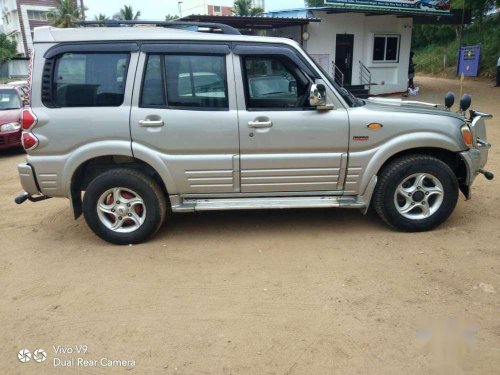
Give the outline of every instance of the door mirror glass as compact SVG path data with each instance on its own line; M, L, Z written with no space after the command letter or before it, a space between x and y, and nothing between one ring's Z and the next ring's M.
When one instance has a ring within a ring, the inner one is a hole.
M309 100L310 105L314 107L319 107L326 106L327 102L326 97L326 87L322 84L313 84L311 87L310 93Z

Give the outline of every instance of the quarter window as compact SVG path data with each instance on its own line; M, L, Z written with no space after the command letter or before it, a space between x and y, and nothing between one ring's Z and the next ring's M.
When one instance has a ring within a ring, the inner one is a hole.
M65 53L56 60L53 86L54 90L54 101L57 107L94 107L119 106L123 104L126 79L130 55L123 53Z
M287 58L283 56L277 56L273 57L243 57L243 66L245 78L247 103L247 109L274 109L279 110L308 108L307 101L307 96L309 85L309 81L296 65Z
M375 35L374 37L373 58L373 62L398 62L399 58L400 35Z
M149 55L145 73L142 94L141 107L166 107L175 109L222 110L229 110L226 71L225 56L166 55Z

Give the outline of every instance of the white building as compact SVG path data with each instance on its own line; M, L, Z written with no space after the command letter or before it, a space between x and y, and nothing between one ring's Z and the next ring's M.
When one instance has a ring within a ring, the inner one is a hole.
M274 35L291 38L302 43L306 50L331 76L335 76L338 83L345 86L370 86L370 94L379 94L399 92L405 91L407 87L409 59L413 22L412 18L400 18L395 15L376 15L368 16L362 13L347 13L329 14L325 12L314 12L313 16L321 18L321 22L309 24L305 30L305 39L299 28L287 28L276 30Z
M234 0L183 0L178 2L180 15L182 17L180 18L192 15L219 15L226 16L230 15L234 2ZM265 0L252 0L252 6L261 8L265 10Z
M56 4L56 0L0 0L0 9L4 30L7 35L17 42L17 50L20 57L25 57L29 56L29 52L32 48L33 44L32 36L34 27L48 25L47 14Z
M314 59L340 84L351 88L352 92L367 90L372 95L407 91L409 64L414 17L445 15L449 12L425 7L421 9L421 3L414 0L404 0L411 3L411 7L398 6L396 0L388 5L386 0L358 0L356 2L371 1L369 7L342 4L334 8L333 3L339 0L327 0L332 3L330 6L279 11L266 13L268 17L305 18L320 18L321 22L310 23L304 28L297 27L276 29L272 35L291 38L299 42ZM378 8L372 7L378 2Z

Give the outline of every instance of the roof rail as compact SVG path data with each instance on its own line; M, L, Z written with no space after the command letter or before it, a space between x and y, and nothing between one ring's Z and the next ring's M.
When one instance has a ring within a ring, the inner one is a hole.
M74 24L85 27L88 26L115 27L131 26L142 25L153 25L159 27L180 29L184 30L197 32L218 33L233 35L242 35L237 29L225 24L201 22L177 21L146 21L136 20L132 21L126 20L104 20L102 21L78 21Z

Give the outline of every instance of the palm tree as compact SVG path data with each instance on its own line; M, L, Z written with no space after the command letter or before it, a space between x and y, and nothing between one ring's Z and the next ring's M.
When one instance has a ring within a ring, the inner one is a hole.
M82 12L85 8L81 9L74 0L58 0L54 9L48 12L48 16L49 20L52 25L57 27L64 28L74 27L76 21L82 20Z
M137 11L135 14L133 8L134 7L125 5L121 10L120 8L120 12L114 15L113 18L117 20L128 21L133 21L138 20L141 15L141 11Z
M102 21L100 22L108 21L109 19L109 17L102 13L99 14L94 16L95 21ZM97 25L97 27L104 27L104 25Z
M94 16L96 22L97 21L104 21L109 20L109 17L102 13L99 14Z
M237 16L259 16L263 14L264 10L261 8L256 8L252 6L252 0L235 0L232 11Z
M165 18L166 21L173 21L178 19L179 17L176 15L174 15L168 14Z

